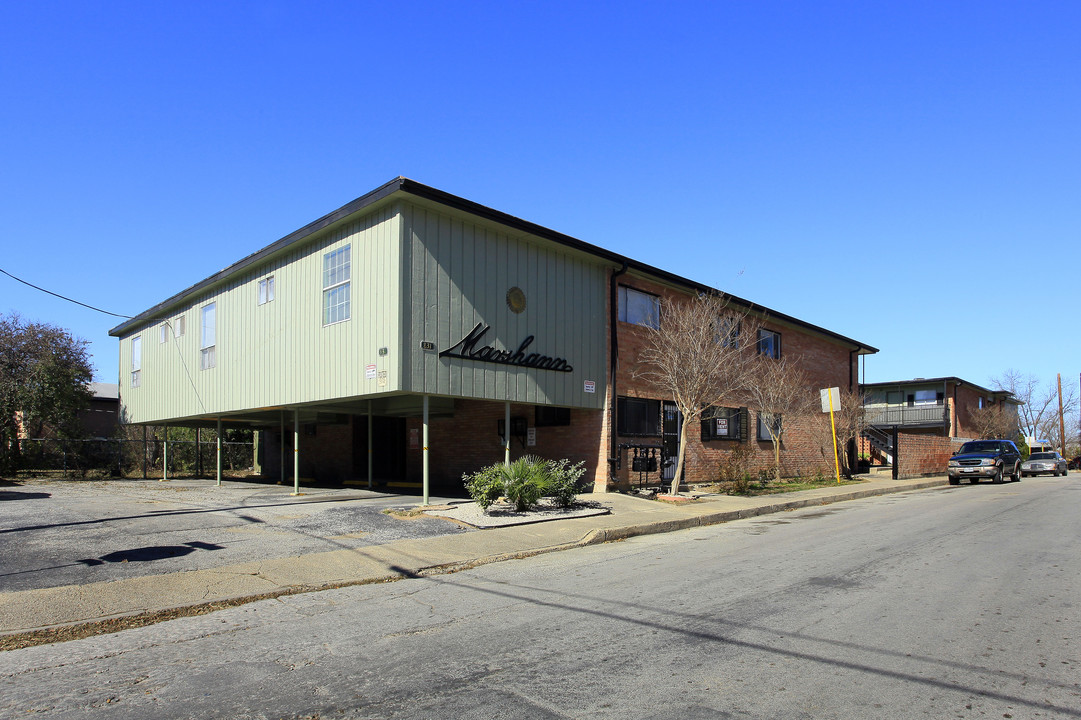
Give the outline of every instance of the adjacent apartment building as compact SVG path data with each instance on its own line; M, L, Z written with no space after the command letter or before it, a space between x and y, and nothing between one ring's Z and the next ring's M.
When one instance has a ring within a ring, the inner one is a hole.
M178 293L109 331L120 341L120 396L124 421L137 424L240 425L259 430L261 463L264 473L330 482L421 483L454 487L466 472L525 453L584 462L596 491L624 486L643 471L659 477L671 468L632 464L628 446L673 447L682 418L662 393L635 378L636 355L646 326L660 321L660 298L688 298L712 288L414 181L398 178ZM787 356L804 366L810 391L835 386L857 390L858 356L878 352L873 347L799 319L733 297L763 327L756 342L771 357ZM685 480L709 481L737 446L751 463L770 467L772 447L747 407L718 409L727 421L710 423L691 435ZM786 468L793 472L828 466L817 429L792 422L784 434Z

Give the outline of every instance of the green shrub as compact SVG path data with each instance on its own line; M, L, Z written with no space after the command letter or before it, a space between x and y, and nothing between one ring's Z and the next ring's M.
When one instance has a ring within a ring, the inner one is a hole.
M547 493L549 485L548 464L536 457L527 455L514 461L510 465L500 466L504 480L504 493L508 500L514 503L517 511L525 511L537 504L540 498Z
M515 505L516 511L525 511L536 505L541 497L551 496L560 507L573 506L578 490L578 483L585 471L584 461L570 466L568 459L549 461L533 456L525 456L507 465L500 463L487 466L471 475L462 476L466 490L482 509L487 510L499 497L504 496Z
M548 461L547 466L549 486L545 494L554 497L559 507L569 507L573 505L578 491L578 483L585 470L584 461L570 466L568 459L562 459L558 461Z
M488 466L471 475L464 476L466 490L473 499L485 511L497 499L504 494L504 476L502 472L502 464Z

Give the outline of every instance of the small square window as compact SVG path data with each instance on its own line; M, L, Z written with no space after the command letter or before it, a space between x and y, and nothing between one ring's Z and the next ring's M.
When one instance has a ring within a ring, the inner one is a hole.
M173 321L174 335L177 339L181 337L185 334L185 325L186 325L184 316L179 316Z
M653 328L659 328L660 297L624 286L619 286L618 291L618 319L621 321Z
M661 404L659 400L625 397L619 397L617 407L618 420L617 425L617 434L627 436L661 436Z
M770 442L772 439L769 426L760 413L757 419L757 439L761 442ZM782 432L782 417L777 415L772 418L772 426L777 436L781 438Z
M258 297L257 304L262 305L274 300L275 294L275 280L274 276L269 276L258 281Z
M773 358L780 358L781 354L781 337L780 333L769 330L761 329L758 331L757 354Z
M166 343L171 335L168 324L167 323L160 326L160 343Z
M714 408L710 407L703 412L701 424L701 441L726 440L733 440L740 441L744 439L743 428L746 411L738 408Z
M722 318L717 320L716 329L716 340L725 347L739 348L739 337L741 329L741 323L738 319L732 318Z

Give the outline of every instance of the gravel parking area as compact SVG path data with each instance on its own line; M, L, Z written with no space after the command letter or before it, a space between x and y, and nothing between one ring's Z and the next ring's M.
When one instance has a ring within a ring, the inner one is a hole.
M474 531L452 520L420 514L406 518L385 514L383 510L413 508L421 502L418 496L385 494L355 489L302 489L302 496L291 496L292 487L252 482L226 481L218 488L212 480L184 479L165 482L136 480L85 481L35 480L0 485L0 547L4 548L0 570L0 592L79 584L229 565L248 561L383 544L400 540ZM457 501L429 498L434 505Z

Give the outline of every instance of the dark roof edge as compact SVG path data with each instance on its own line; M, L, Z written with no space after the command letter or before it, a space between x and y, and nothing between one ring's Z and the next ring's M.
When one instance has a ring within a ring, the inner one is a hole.
M603 259L619 266L626 265L675 285L699 292L720 292L740 306L821 334L852 347L861 354L873 354L879 352L877 348L780 312L768 308L731 294L632 259L553 230L421 183L400 176L286 236L128 320L109 331L110 336L119 336L151 318L159 315L185 297L196 293L260 261L264 258L388 197L399 190L566 246Z
M110 336L119 336L149 319L160 314L186 297L197 293L287 247L385 198L398 190L404 178L399 177L329 213L250 255L238 261L209 277L183 290L115 327L108 332Z
M947 377L927 378L896 381L869 383L861 383L860 387L881 387L950 382L969 386L976 389L990 394L1010 396L1010 399L1014 397L1012 392L1005 390L997 390L984 387L955 376L949 376Z
M704 293L720 292L739 305L833 338L845 344L851 345L862 354L878 353L878 349L834 332L780 312L765 307L731 294L591 244L570 236L420 183L401 177L403 190L417 196L556 242L604 259L621 266L625 263L629 269L637 269L673 284Z

